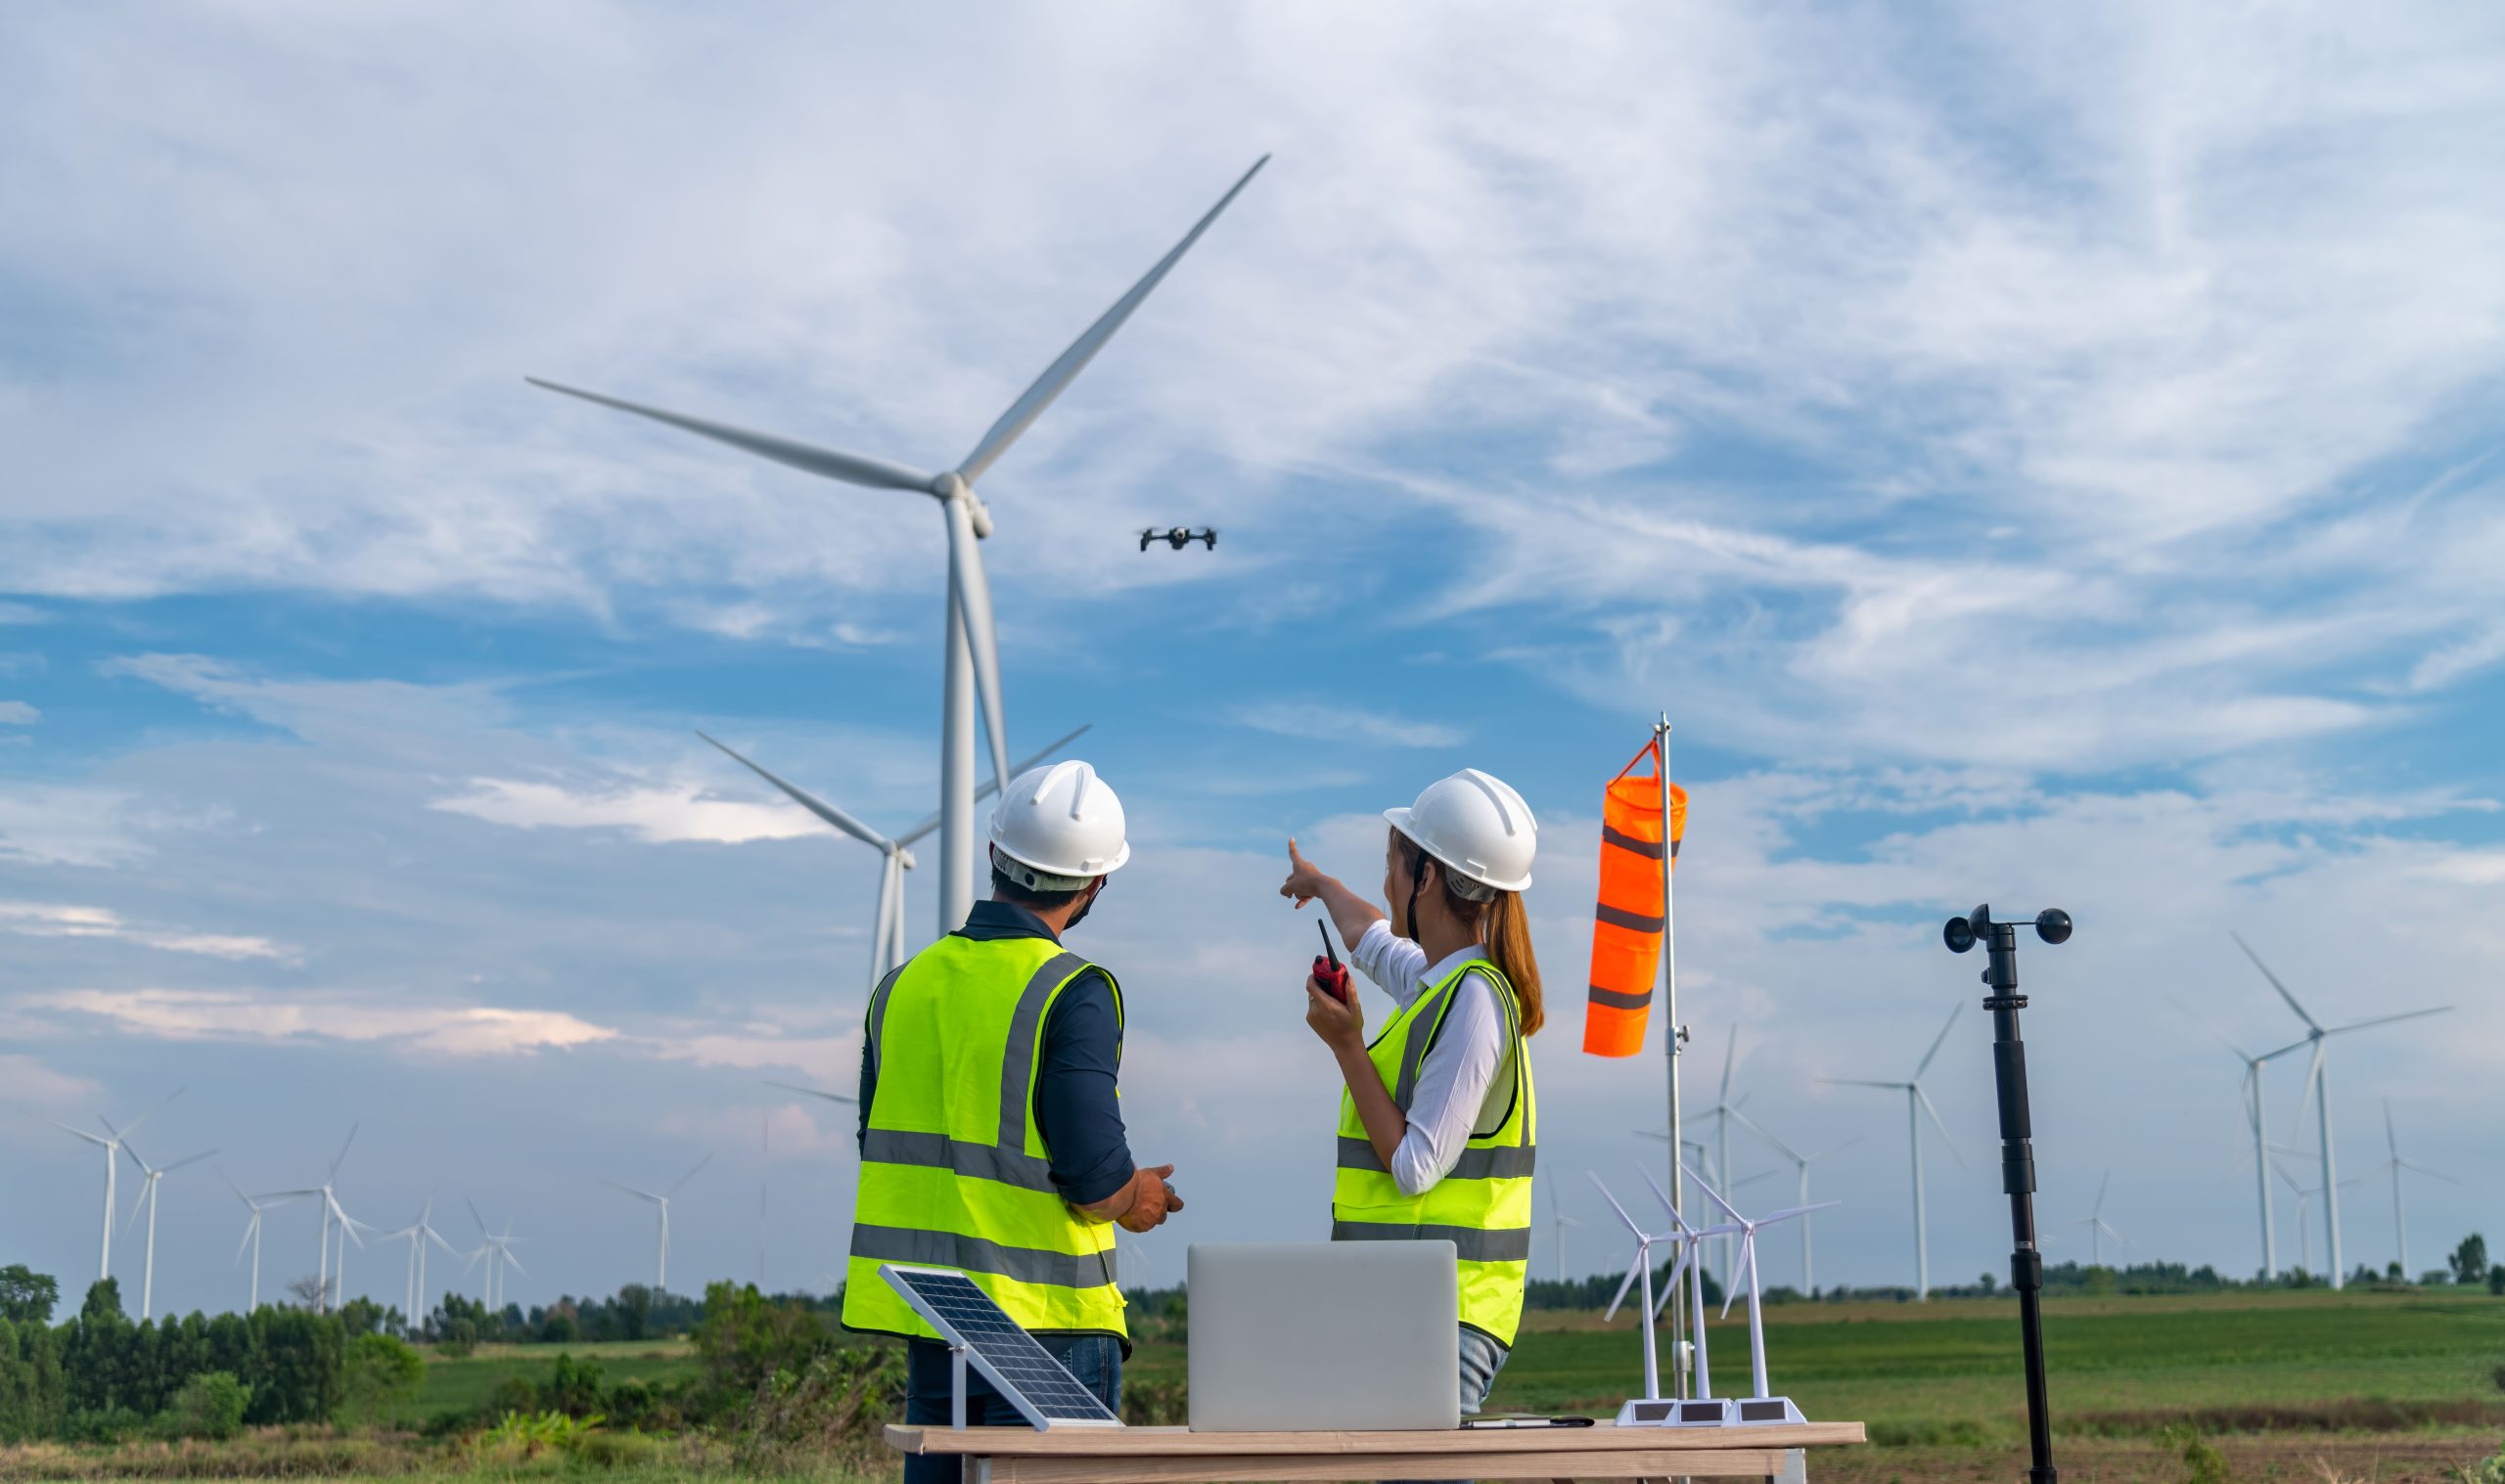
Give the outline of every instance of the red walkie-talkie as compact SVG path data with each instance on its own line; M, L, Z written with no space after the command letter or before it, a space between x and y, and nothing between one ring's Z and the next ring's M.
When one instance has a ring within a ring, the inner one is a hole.
M1325 954L1313 960L1312 976L1344 1005L1350 1003L1349 980L1348 970L1338 959L1332 944L1327 921L1317 921L1317 927L1321 933Z

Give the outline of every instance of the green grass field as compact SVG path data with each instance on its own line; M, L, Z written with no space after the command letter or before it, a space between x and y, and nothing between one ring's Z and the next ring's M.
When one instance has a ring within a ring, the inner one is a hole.
M590 1343L562 1346L480 1345L469 1358L451 1359L430 1352L425 1379L415 1396L398 1410L398 1421L412 1427L444 1411L475 1410L488 1401L501 1381L514 1374L544 1382L561 1352L598 1361L608 1383L631 1379L652 1383L691 1373L697 1365L685 1340L657 1340L641 1342Z

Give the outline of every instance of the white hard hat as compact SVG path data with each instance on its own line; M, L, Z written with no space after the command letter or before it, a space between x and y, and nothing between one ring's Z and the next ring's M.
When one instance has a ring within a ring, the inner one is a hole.
M1129 858L1124 810L1117 796L1085 761L1066 760L1027 771L1009 782L993 813L988 839L998 854L1030 870L1035 879L1016 878L1032 890L1070 890L1120 868Z
M1495 890L1522 892L1531 884L1530 869L1536 850L1537 824L1522 795L1501 781L1478 769L1465 769L1428 787L1411 807L1387 810L1383 816L1398 831L1447 867L1453 875Z

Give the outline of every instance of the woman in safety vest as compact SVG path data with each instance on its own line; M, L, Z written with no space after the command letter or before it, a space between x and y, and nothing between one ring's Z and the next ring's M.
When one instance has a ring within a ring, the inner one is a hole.
M1529 886L1537 825L1519 792L1475 768L1435 783L1409 808L1389 810L1384 890L1389 916L1306 861L1290 841L1291 872L1280 892L1298 905L1320 898L1357 967L1391 997L1397 1009L1369 1043L1362 1009L1307 978L1308 1023L1334 1054L1345 1083L1340 1111L1333 1239L1449 1238L1459 1261L1460 1402L1465 1416L1479 1412L1518 1331L1528 1257L1536 1116L1530 1064L1524 1042L1542 1024L1541 985L1520 893Z

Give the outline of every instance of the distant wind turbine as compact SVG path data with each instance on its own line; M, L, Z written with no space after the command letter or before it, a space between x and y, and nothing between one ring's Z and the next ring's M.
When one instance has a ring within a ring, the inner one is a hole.
M139 1129L183 1092L180 1087L129 1124L123 1133L106 1139L72 1125L49 1118L44 1121L86 1142L102 1147L106 1171L98 1282L109 1277L114 1229L118 1211L116 1190L117 1166L116 1156L123 1136Z
M2327 1028L2314 1019L2239 933L2233 939L2307 1028L2307 1034L2301 1039L2263 1056L2263 1061L2310 1047L2310 1060L2297 1120L2301 1126L2306 1099L2316 1103L2321 1166L2321 1190L2324 1199L2331 1286L2336 1289L2345 1285L2339 1213L2339 1189L2327 1091L2325 1052L2328 1038L2365 1028L2445 1012L2452 1007L2442 1006L2375 1017Z
M318 1197L321 1220L321 1262L317 1278L316 1313L322 1312L332 1304L335 1286L340 1299L344 1299L344 1256L351 1239L361 1249L364 1243L358 1230L366 1225L348 1216L334 1192L338 1173L360 1127L353 1124L338 1155L332 1160L326 1180L317 1187L272 1193L289 1197ZM331 1236L335 1223L340 1233L336 1270L334 1266Z
M109 1121L105 1126L121 1141L123 1151L144 1174L144 1186L131 1210L130 1223L136 1225L142 1203L147 1207L148 1223L145 1250L141 1320L145 1321L153 1316L154 1238L156 1231L159 1184L165 1174L210 1157L218 1151L213 1149L193 1155L161 1168L149 1165L129 1144L126 1131L114 1131Z
M658 1211L657 1271L656 1293L666 1293L666 1264L670 1238L669 1200L700 1172L709 1160L708 1152L664 1192L656 1193L601 1177L603 1184L654 1204Z
M2357 1183L2388 1173L2391 1177L2395 1224L2395 1251L2403 1282L2411 1281L2411 1269L2406 1253L2406 1225L2401 1177L2404 1171L2458 1185L2458 1179L2425 1166L2401 1154L2398 1148L2390 1101L2383 1099L2389 1156L2384 1165L2367 1172Z
M257 1293L263 1212L270 1207L282 1204L295 1197L282 1195L257 1199L245 1193L222 1170L218 1170L219 1177L250 1213L243 1239L239 1243L236 1260L240 1262L248 1245L251 1253L251 1268L248 1315L259 1307Z
M942 826L942 815L934 814L893 839L878 833L846 811L787 781L701 730L696 734L830 826L881 852L883 863L876 911L869 983L873 988L904 961L904 874L917 865L910 846ZM1012 778L1046 760L1090 729L1084 724L1010 769ZM997 793L997 780L985 783L975 796L978 801Z
M2270 1184L2264 1157L2267 1144L2262 1069L2269 1057L2254 1056L2230 1038L2208 1026L2177 1001L2174 1007L2231 1052L2244 1066L2240 1090L2253 1149L2245 1157L2253 1159L2256 1175L2262 1264L2265 1279L2275 1281L2278 1276L2275 1230Z
M435 1196L430 1192L417 1223L383 1235L387 1240L405 1238L410 1242L404 1287L403 1321L413 1334L423 1327L427 1286L426 1276L427 1243L431 1241L455 1257L461 1254L430 1223Z
M1944 1145L1962 1167L1963 1159L1920 1081L1943 1044L1965 1003L1960 1001L1908 1082L1826 1078L1820 1080L1835 1084L1880 1088L1904 1092L1908 1099L1915 1245L1917 1262L1917 1298L1927 1300L1929 1290L1926 1206L1923 1175L1921 1118L1927 1112L1939 1131Z
M1565 1279L1565 1241L1567 1229L1580 1227L1583 1223L1563 1213L1560 1209L1556 1184L1552 1181L1548 1187L1552 1214L1553 1277L1562 1283Z
M1809 1209L1809 1168L1812 1163L1859 1143L1859 1136L1807 1155L1799 1152L1735 1107L1732 1116L1796 1165L1798 1179L1797 1205ZM1816 1293L1812 1258L1811 1220L1805 1212L1799 1219L1802 1264L1801 1291L1805 1296Z
M2091 1215L2072 1222L2073 1226L2085 1226L2090 1229L2091 1244L2091 1265L2103 1267L2101 1255L2101 1238L2110 1236L2119 1243L2127 1245L2127 1238L2103 1220L2101 1213L2110 1181L2110 1169L2101 1179Z
M475 1267L484 1258L481 1303L491 1315L502 1313L504 1295L504 1270L508 1267L528 1277L527 1271L512 1253L513 1236L513 1220L509 1218L501 1235L490 1232L474 1202L464 1200L480 1231L480 1244L468 1254L467 1267Z
M974 902L978 859L975 812L976 698L979 696L995 780L1004 784L1011 775L992 602L978 542L993 532L991 514L976 492L975 485L1073 381L1267 160L1265 155L1226 193L1156 265L1060 355L1000 417L955 468L938 473L618 399L529 377L532 384L679 428L821 477L860 486L922 493L939 502L946 524L949 557L943 689L940 861L937 932L944 935L962 925Z

